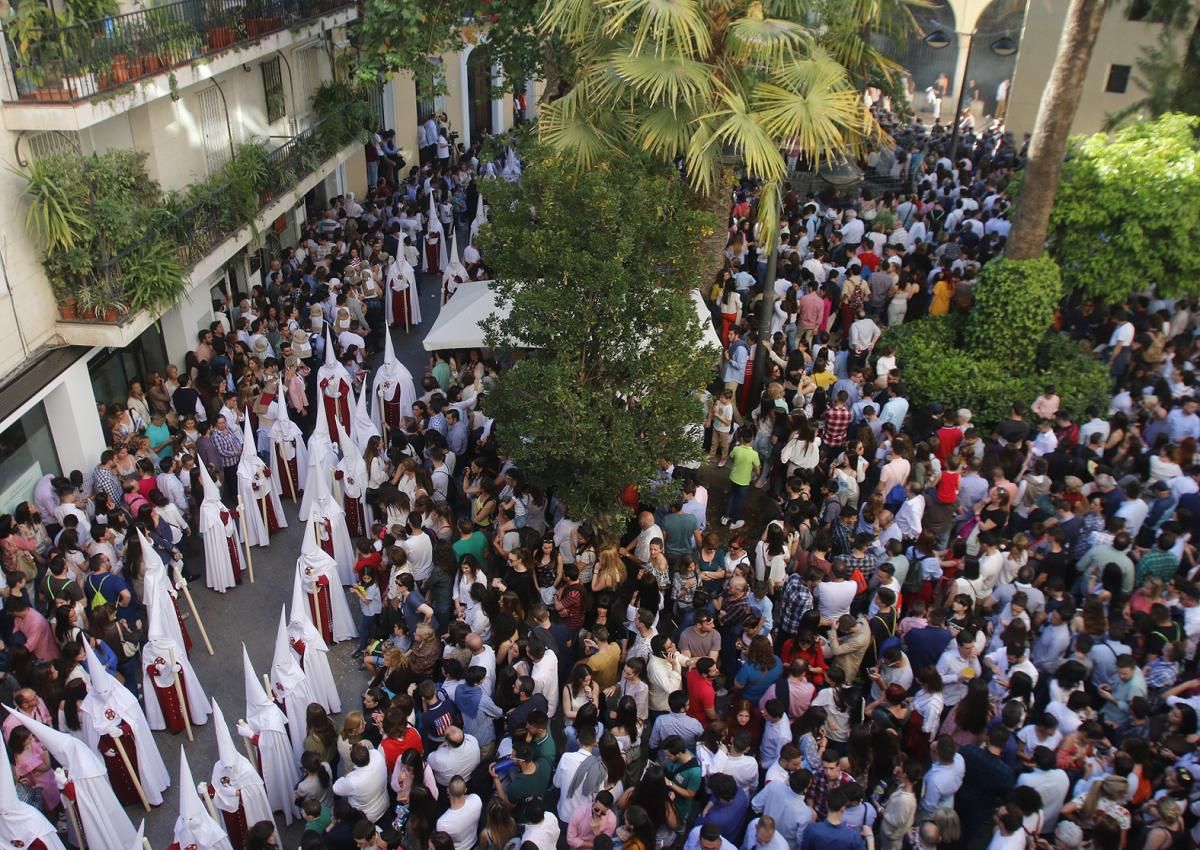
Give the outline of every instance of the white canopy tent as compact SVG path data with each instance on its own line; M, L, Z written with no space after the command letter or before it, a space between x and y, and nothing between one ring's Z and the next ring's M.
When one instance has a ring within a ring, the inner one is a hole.
M451 299L444 305L423 343L426 351L484 347L484 331L481 324L485 319L499 312L496 301L496 296L490 285L492 281L480 281L460 284ZM702 330L701 344L719 350L722 346L711 320L711 313L698 290L692 290L691 295Z

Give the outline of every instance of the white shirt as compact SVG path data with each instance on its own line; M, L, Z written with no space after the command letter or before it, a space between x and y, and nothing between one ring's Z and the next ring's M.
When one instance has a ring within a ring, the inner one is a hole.
M522 838L522 844L530 841L534 843L540 848L556 848L562 830L556 817L546 813L540 823L526 825Z
M1006 835L997 827L994 832L993 836L987 847L987 850L1022 850L1026 847L1027 837L1024 829L1019 828L1011 834Z
M456 774L468 780L481 761L479 741L472 735L464 733L464 740L457 748L444 743L428 754L427 761L434 774L435 780L439 785L446 786Z
M437 819L436 830L445 832L453 839L455 850L471 850L477 843L478 832L477 828L482 810L482 800L475 794L469 794L464 797L464 804L457 810L452 806Z
M758 776L759 766L756 760L748 754L737 756L733 756L723 750L717 755L710 773L725 773L732 777L748 796L753 796L758 786Z
M347 798L351 806L362 812L373 822L383 817L389 807L388 778L385 760L381 752L372 748L367 766L353 768L345 775L334 782L332 789L335 795Z
M553 784L560 792L557 808L558 818L564 822L569 822L575 811L580 804L580 800L567 793L581 764L592 754L588 751L582 750L564 753L560 759L553 778Z
M852 580L821 582L818 587L817 594L821 620L835 620L843 614L848 614L857 592L857 584Z
M1063 769L1053 768L1047 771L1037 769L1020 775L1016 785L1031 787L1038 791L1042 801L1042 820L1044 833L1052 831L1057 822L1068 793L1070 784L1068 776Z
M760 818L754 818L747 827L741 850L788 850L789 845L783 835L776 829L773 834L771 841L763 845L758 841L757 830Z
M952 641L937 662L936 669L943 682L943 692L944 704L951 707L956 705L965 697L967 690L967 684L959 679L959 675L968 667L974 670L974 677L980 677L982 670L979 660L973 656L970 660L963 658L956 641Z
M904 537L915 539L921 534L923 515L925 508L925 500L923 494L919 494L906 500L896 515L895 522L900 529Z
M558 675L558 659L553 650L547 649L542 659L533 665L530 675L534 682L534 692L542 694L546 699L548 704L547 715L552 718L556 715L559 700Z
M430 536L424 532L417 534L412 534L405 540L400 542L400 546L405 550L408 561L408 567L413 576L415 582L419 583L427 580L433 569L433 559L432 555L433 545Z

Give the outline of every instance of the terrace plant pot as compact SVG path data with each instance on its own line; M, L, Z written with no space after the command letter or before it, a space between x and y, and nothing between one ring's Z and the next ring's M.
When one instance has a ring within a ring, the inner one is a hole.
M65 299L59 306L59 310L61 318L66 321L75 321L79 319L78 310L78 299L72 296Z
M230 46L235 41L235 34L233 28L226 26L220 26L209 29L207 34L209 47L213 50L221 50Z

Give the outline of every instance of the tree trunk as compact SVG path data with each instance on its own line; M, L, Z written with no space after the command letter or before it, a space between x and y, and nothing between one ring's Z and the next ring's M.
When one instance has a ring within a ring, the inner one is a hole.
M1071 0L1053 69L1039 106L1013 227L1005 254L1011 259L1032 259L1042 255L1049 228L1049 224L1071 127L1078 108L1091 56L1106 9L1107 0Z

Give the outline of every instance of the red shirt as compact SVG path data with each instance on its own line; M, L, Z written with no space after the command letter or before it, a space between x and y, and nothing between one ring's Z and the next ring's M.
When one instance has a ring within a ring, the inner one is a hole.
M378 552L372 552L371 554L360 557L353 566L353 570L357 579L361 580L364 568L370 566L375 572L376 576L380 575L382 564L382 555Z
M711 680L704 677L694 667L688 671L686 682L689 701L688 714L706 727L711 721L706 710L711 709L715 710L715 690Z
M393 770L396 762L407 750L414 749L423 755L423 746L420 735L413 727L409 726L402 738L384 737L381 742L380 747L385 758L389 778Z
M935 454L939 460L944 462L949 455L952 454L963 438L963 432L958 427L952 426L943 426L937 430L936 434L939 441L939 446Z
M958 493L960 478L960 474L956 471L942 471L936 490L936 497L939 503L946 505L952 504L956 502Z
M876 271L881 262L881 258L872 251L861 251L857 254L857 258L862 262L863 266L869 269L872 273Z

